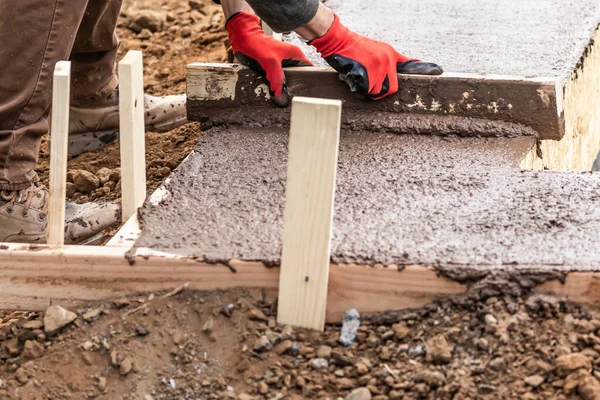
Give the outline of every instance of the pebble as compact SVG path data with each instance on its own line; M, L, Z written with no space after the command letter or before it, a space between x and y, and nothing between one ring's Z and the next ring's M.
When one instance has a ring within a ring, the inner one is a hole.
M491 314L486 314L484 318L486 324L489 325L493 325L497 324L497 319Z
M209 334L213 332L214 330L214 319L211 317L209 317L202 327L202 331L207 334Z
M355 309L351 309L346 312L343 321L343 323L338 342L343 345L348 347L355 341L357 332L360 325L360 316L359 312Z
M27 340L23 347L22 355L24 359L32 360L41 357L44 353L45 349L43 345L37 341Z
M359 388L354 390L349 394L345 397L345 400L371 400L372 398L371 392L366 388Z
M327 360L323 358L316 358L314 359L313 359L311 364L313 368L318 370L327 369L329 365Z
M408 349L408 353L412 358L417 357L423 354L423 347L420 345L415 346L415 347Z
M29 380L29 378L27 374L24 369L24 368L20 367L22 368L18 368L15 373L15 377L18 382L23 385L27 383Z
M321 346L317 349L317 353L316 354L318 358L328 359L331 357L332 349L330 346Z
M234 304L228 304L222 308L220 312L224 315L229 318L231 318L234 308L235 307Z
M103 392L106 390L107 384L107 379L104 377L99 377L98 382L98 389Z
M256 308L251 308L249 311L249 319L257 321L268 322L268 318L263 312Z
M580 369L584 369L588 370L591 369L591 362L589 358L584 355L580 353L573 353L569 354L560 356L556 359L556 373L561 377L565 377L573 371Z
M443 373L438 371L425 370L416 374L415 379L416 382L423 382L427 383L430 387L439 387L445 385L446 379Z
M506 371L507 367L506 362L503 357L497 357L490 361L489 366L489 368L497 372L502 372Z
M287 352L292 349L294 343L290 340L284 340L275 347L274 350L276 354L281 355Z
M43 328L43 321L38 319L39 320L32 320L25 322L22 326L23 329L29 329L34 330Z
M166 20L166 13L163 13L151 10L137 10L137 12L133 15L127 27L136 33L140 33L143 29L147 29L151 32L156 32L160 30L164 24Z
M99 317L103 310L102 308L98 308L87 312L82 315L83 319L87 322L91 322L97 318Z
M272 347L272 345L267 336L263 335L255 341L253 348L255 352L261 352L270 350Z
M439 364L446 364L451 360L453 347L449 344L444 336L440 334L432 338L427 341L427 354L428 358L434 363Z
M535 375L524 378L524 381L526 384L535 388L539 386L544 382L545 378L539 375Z
M119 366L119 373L124 376L131 372L133 365L132 361L129 357L125 357L121 362Z
M96 173L96 175L100 181L101 185L109 181L112 173L112 170L108 168L104 167L99 169Z
M497 389L495 386L487 384L482 384L478 386L478 394L482 395L486 395L494 393L498 390Z
M88 171L82 170L76 170L73 175L73 182L77 191L83 194L90 194L96 189L100 186L100 181L97 176L92 173Z
M49 335L55 334L61 329L75 321L77 317L75 313L56 305L54 305L47 308L44 315L44 325L45 333Z

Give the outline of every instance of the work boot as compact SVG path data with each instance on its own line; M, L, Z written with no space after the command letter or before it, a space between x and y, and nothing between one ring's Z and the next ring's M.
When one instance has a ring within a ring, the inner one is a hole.
M113 141L118 137L119 127L118 91L114 91L106 100L83 105L73 105L70 109L70 119L69 154L75 156L84 152L96 150ZM158 97L144 94L144 110L146 130L154 132L165 132L187 123L186 110L186 95L173 95Z
M47 188L37 181L27 188L19 191L0 191L0 242L45 243L47 230L47 217L49 196ZM78 243L99 233L119 219L120 211L120 206L115 203L100 204L96 203L89 203L81 205L66 203L65 243Z

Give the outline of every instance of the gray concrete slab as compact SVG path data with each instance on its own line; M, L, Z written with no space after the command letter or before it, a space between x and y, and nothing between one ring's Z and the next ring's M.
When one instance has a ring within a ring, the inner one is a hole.
M495 266L513 269L544 266L551 269L600 270L600 253L597 246L597 236L600 231L600 173L522 172L516 166L535 139L529 138L459 138L344 131L341 138L332 248L332 260L338 263L429 264L445 266ZM140 212L142 233L136 245L188 256L203 257L212 260L246 259L278 263L280 255L287 154L288 131L284 128L230 128L210 130L201 137L195 152L173 173L167 188L170 195L163 203L156 205L146 204Z
M409 56L439 63L449 72L559 77L566 78L580 59L600 21L600 2L596 0L425 0L327 0L326 4L339 14L343 23L359 33L390 43L399 51ZM318 61L313 51L312 58Z

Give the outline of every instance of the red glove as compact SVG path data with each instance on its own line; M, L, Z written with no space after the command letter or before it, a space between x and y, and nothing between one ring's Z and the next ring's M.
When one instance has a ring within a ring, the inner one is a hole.
M229 18L226 25L233 51L239 62L249 67L266 79L271 91L271 95L277 98L287 97L287 88L285 84L285 76L282 68L301 64L312 65L299 48L293 45L279 41L265 34L260 25L259 17L240 11Z
M366 94L375 99L380 99L398 91L397 73L432 75L439 75L443 73L442 68L436 64L423 62L419 60L409 58L397 52L391 45L370 39L364 36L354 33L340 23L339 17L335 14L333 24L325 35L310 42L328 63L332 67L341 74L353 92Z

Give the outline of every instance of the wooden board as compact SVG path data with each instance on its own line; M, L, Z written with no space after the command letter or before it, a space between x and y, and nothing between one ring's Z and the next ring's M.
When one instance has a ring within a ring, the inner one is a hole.
M70 96L71 62L67 61L60 61L56 63L53 77L52 110L50 137L49 195L47 243L54 245L63 245L65 234L65 208L66 194L69 124Z
M282 253L280 277L280 292L277 317L278 323L320 330L324 330L329 269L335 186L340 132L341 102L337 100L327 100L311 98L294 97L292 107L282 245Z
M141 51L129 51L119 63L119 100L120 134L121 177L122 205L122 221L128 220L144 202L146 195L145 135L143 70L142 55Z
M406 126L423 127L426 116L462 118L502 121L531 127L544 139L560 139L565 131L561 101L562 97L562 83L555 78L531 78L493 75L458 74L446 73L440 76L398 75L400 88L398 93L380 101L367 101L352 94L345 83L340 81L338 73L329 68L305 67L293 67L285 70L289 91L292 96L300 96L339 99L344 102L342 123L359 123L351 118L356 111L389 112L402 116L410 116L410 121L403 121ZM188 119L203 122L211 120L217 123L264 122L264 115L256 110L269 109L273 123L289 120L289 110L278 110L269 99L269 91L263 80L250 70L237 64L217 64L195 63L188 65L187 89L188 99ZM434 121L435 128L450 133L454 126L452 119L444 118Z

